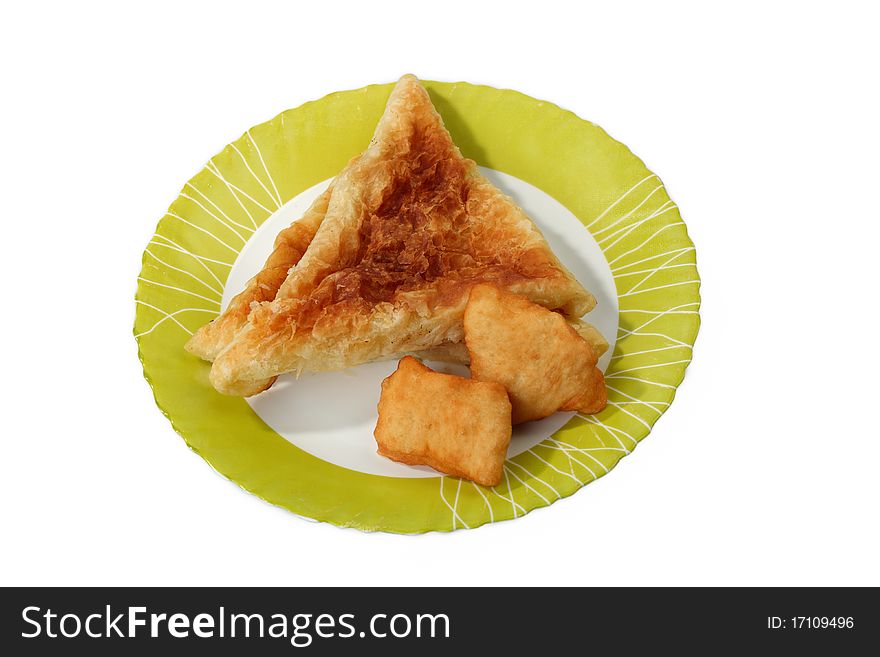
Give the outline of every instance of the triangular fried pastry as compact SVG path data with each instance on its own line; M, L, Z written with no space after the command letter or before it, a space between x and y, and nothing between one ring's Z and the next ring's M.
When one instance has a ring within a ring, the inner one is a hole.
M305 254L280 287L275 299L254 308L246 324L214 362L210 378L218 392L247 396L263 390L271 378L285 372L334 370L462 341L462 318L470 287L487 281L576 319L593 307L596 301L559 262L535 225L518 206L480 174L474 162L461 156L424 89L413 76L405 76L396 84L368 149L337 177L325 217Z
M313 238L325 215L332 190L332 183L312 204L302 217L280 232L275 239L272 252L266 261L262 270L249 280L243 291L234 297L224 312L196 332L184 346L187 351L205 360L212 361L232 340L235 335L245 324L253 304L273 300L292 267L296 266ZM464 344L460 342L443 344L417 355L421 358L467 365L469 357ZM589 327L585 322L579 322L582 326Z
M297 264L307 249L326 213L332 192L332 185L315 200L303 216L277 235L272 252L259 273L249 280L244 290L233 298L224 312L209 323L201 327L184 346L187 351L211 362L231 342L237 332L245 325L253 304L274 300L280 286L286 279L291 268Z
M524 298L493 286L481 284L472 288L464 314L464 338L470 357L471 378L498 383L506 388L512 404L512 422L516 424L549 416L558 410L597 413L608 403L603 373L596 366L598 355L591 344L559 315Z

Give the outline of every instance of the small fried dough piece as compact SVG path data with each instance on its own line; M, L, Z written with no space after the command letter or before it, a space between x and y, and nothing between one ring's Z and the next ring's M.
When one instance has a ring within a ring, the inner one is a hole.
M500 484L507 450L511 436L511 406L505 389L497 383L481 382L433 371L411 356L400 359L397 370L383 381L378 409L379 417L374 433L380 454L393 460L412 465L427 465L439 471L487 486Z
M502 384L508 392L512 405L512 420L515 424L547 417L558 410L597 413L605 407L607 398L603 374L596 366L598 356L594 348L573 329L560 314L548 310L524 298L482 283L472 289L464 316L465 342L470 355L472 378L481 381L490 381Z

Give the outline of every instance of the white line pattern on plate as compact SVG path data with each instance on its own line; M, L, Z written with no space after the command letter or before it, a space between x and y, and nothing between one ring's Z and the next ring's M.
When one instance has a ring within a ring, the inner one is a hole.
M283 201L273 178L267 166L260 148L256 141L252 136L249 129L246 134L257 153L263 168L273 188L278 206L283 205Z
M250 166L245 157L233 142L231 146L239 156L247 169L269 198L270 198L271 202L275 204L277 209L281 207L280 202L272 194L260 178L256 174Z
M197 225L170 211L167 211L166 216L176 219L206 234L225 247L237 255L239 250L231 246L223 240L204 228Z
M664 188L662 183L656 187L636 206L631 210L615 221L603 228L599 229L593 233L594 237L595 237L613 228L630 217L637 211L656 193ZM603 241L596 240L601 244Z
M185 294L200 298L207 301L220 305L220 301L185 289L144 278L139 276L138 280L148 284L173 290Z
M249 209L244 204L238 194L240 192L246 197L250 197L238 187L230 183L221 173L213 161L209 161L206 170L219 179L227 188L230 193L248 217L256 230L258 225ZM263 208L268 214L272 213L254 200L253 203Z
M252 232L256 228L246 227L231 219L225 211L198 188L194 186L191 182L187 182L185 186L188 187L197 193L229 222L242 226L242 228L246 228ZM232 193L230 189L230 193ZM251 220L252 224L253 220Z
M176 315L190 311L197 312L204 312L216 314L216 311L200 308L183 308L169 313L151 304L136 299L135 302L151 309L163 315L163 317L156 322L148 329L136 334L135 337L138 338L149 334L165 321L170 319L172 321L191 336L193 332L176 319Z
M149 241L148 246L155 246L165 248L189 256L202 266L205 270L222 288L224 284L216 274L204 263L209 262L230 267L232 266L226 263L197 255L178 245L168 238L157 234ZM160 237L169 242L159 242L155 240Z
M486 496L482 491L482 487L474 482L470 482L484 501L490 515L490 522L494 522L494 515L491 504Z
M617 200L612 203L599 215L589 224L586 226L588 230L592 228L592 226L599 222L604 216L633 191L645 182L656 177L656 174L650 174L638 182L621 195Z
M234 233L242 240L243 244L247 242L248 237L240 232L236 227L247 232L248 236L253 233L254 229L229 219L229 223L216 215L210 210L205 207L201 202L184 192L180 192L180 196L190 201L200 207L203 211L229 230Z
M669 229L684 225L684 222L680 221L673 223L664 225L638 245L627 251L617 256L609 262L609 267L619 260L645 247L650 242L659 235Z
M691 252L695 251L695 247L681 247L683 248L674 249L656 254L627 264L621 265L616 268L611 268L612 273L616 277L620 271L628 268L634 266L670 255L674 253L683 252Z
M145 252L158 262L169 269L175 271L177 271L195 280L212 292L222 297L222 292L197 276L186 270L177 267L168 263L153 253L147 248Z

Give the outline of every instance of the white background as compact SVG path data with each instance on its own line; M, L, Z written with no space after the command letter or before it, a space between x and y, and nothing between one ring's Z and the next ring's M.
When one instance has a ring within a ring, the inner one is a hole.
M28 9L6 8L0 21L0 55L3 61L0 153L2 413L0 584L232 584L236 585L431 584L880 584L877 272L878 232L878 16L869 3L734 3L725 11L706 3L445 2L441 3L268 3L145 3L139 11L121 3L28 3ZM396 79L408 70L428 79L461 80L513 88L573 110L629 145L666 183L696 243L703 288L703 325L690 369L675 402L647 440L610 475L567 499L515 521L454 534L407 537L365 533L306 522L250 496L216 474L182 442L156 407L139 368L132 332L135 282L143 249L169 202L210 156L253 124L328 92Z

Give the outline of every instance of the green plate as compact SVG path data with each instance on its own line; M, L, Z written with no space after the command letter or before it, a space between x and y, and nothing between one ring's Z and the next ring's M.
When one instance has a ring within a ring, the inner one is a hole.
M449 477L403 478L357 472L316 458L276 433L242 399L219 396L208 383L209 365L184 352L183 345L193 331L218 313L224 285L236 258L255 230L284 203L316 184L337 174L349 159L366 148L393 85L389 84L336 93L284 113L251 129L211 159L185 186L160 222L144 254L136 297L135 333L146 378L159 406L188 445L224 476L263 499L302 516L347 527L403 533L455 530L518 517L568 495L607 473L645 437L673 399L688 364L699 325L699 283L695 251L679 213L661 183L627 147L609 137L601 128L549 103L512 91L461 83L424 82L461 152L481 165L515 176L554 197L580 220L599 244L614 278L620 308L617 341L606 373L609 406L597 416L574 416L549 438L506 462L503 483L492 489Z

